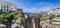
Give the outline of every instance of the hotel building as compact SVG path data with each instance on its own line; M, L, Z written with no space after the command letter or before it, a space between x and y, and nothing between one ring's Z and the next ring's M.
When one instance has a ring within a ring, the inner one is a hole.
M16 5L12 4L13 3L2 1L0 1L0 12L6 12L17 11L17 9Z

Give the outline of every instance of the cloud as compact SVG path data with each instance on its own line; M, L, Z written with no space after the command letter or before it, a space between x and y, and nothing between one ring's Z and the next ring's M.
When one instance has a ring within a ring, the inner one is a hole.
M37 8L33 8L35 7L31 8L24 8L24 12L30 13L34 13L37 12Z
M29 6L25 6L25 12L28 12L26 11L31 12L35 12L44 11L48 11L48 10L57 6L56 4L48 2L40 2ZM27 9L26 7L31 7Z
M40 11L47 11L53 7L46 7L48 6L40 8L39 12Z

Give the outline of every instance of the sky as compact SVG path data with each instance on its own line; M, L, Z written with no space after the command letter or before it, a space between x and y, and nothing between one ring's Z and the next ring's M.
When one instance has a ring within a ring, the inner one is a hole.
M23 12L32 13L40 12L41 11L45 11L45 12L52 8L59 7L60 7L60 0L0 0L1 1L6 1L10 2L14 4L19 8L22 8L23 10Z

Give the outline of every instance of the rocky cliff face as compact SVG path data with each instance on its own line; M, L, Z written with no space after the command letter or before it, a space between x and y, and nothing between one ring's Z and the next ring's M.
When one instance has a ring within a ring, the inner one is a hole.
M0 28L7 28L6 25L2 24L0 24Z
M23 23L22 23L24 19L21 17L24 16L20 13L19 13L16 15L16 19L12 20L11 28L24 28Z
M41 21L40 24L40 28L60 28L60 17L56 17L58 18L55 18L51 21L53 22L47 21L42 23Z
M14 28L24 28L24 26L22 25L20 20L18 19L14 21L14 19L12 23L13 23L11 27Z

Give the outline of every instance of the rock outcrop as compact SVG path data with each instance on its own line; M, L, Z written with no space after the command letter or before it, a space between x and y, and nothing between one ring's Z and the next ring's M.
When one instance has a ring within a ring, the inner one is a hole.
M6 25L2 24L0 24L0 28L7 28Z
M48 22L48 21L41 23L40 26L42 28L60 28L60 17L58 17L54 19L53 18L52 22Z
M18 18L17 20L13 20L13 22L11 23L13 23L11 27L12 28L24 28L23 25L22 25L20 20Z
M60 17L53 19L52 24L53 28L60 28Z

